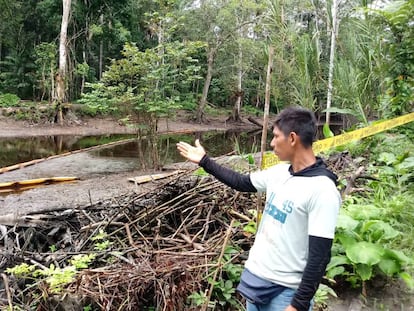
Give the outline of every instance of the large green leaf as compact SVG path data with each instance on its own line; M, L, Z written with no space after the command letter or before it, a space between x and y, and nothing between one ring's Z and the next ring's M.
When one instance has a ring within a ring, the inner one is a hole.
M378 265L381 271L385 273L386 275L391 276L401 271L401 266L396 260L390 259L382 259L379 263Z
M322 112L338 113L341 114L348 114L356 116L357 114L356 112L350 109L345 108L331 107L326 109L325 108Z
M399 276L406 284L408 288L413 289L414 287L414 280L411 275L406 272L403 272L399 274Z
M329 279L334 279L336 276L341 275L345 272L345 268L342 266L338 266L331 269L327 270L326 275Z
M411 258L407 256L401 251L393 249L385 249L383 256L383 258L386 258L395 260L403 264L412 264L414 263L414 259Z
M364 264L359 264L358 266L357 264L356 271L359 276L360 276L363 281L369 280L371 278L372 274L372 266Z
M326 276L332 280L335 276L343 274L345 271L344 265L348 265L352 263L349 260L346 256L332 256L332 257L326 269L327 271Z
M389 240L394 238L398 236L400 232L396 230L389 224L383 221L379 220L371 220L373 221L368 221L364 226L364 230L370 231L371 241L385 240Z
M351 204L346 207L346 212L352 217L357 220L379 219L381 219L382 213L383 215L383 210L374 205L368 204Z
M332 256L330 261L327 267L328 270L334 267L342 265L350 264L350 263L349 259L345 256Z
M345 249L349 248L349 247L357 242L353 232L351 231L346 231L344 232L337 232L336 235L336 239L339 240Z
M334 135L329 126L329 124L325 123L323 126L323 133L325 138L333 137Z
M387 152L382 152L378 157L378 161L381 162L385 163L387 165L391 165L395 163L396 161L396 157L393 153Z
M359 222L350 216L342 213L341 212L338 216L337 221L337 228L342 228L348 230L353 230L358 226Z
M380 246L372 243L363 241L364 242L358 242L351 245L346 249L346 253L348 257L352 262L356 263L360 263L372 266L380 262L384 253L384 249Z

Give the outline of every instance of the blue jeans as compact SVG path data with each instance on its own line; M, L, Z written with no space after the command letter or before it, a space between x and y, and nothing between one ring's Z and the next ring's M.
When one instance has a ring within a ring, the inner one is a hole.
M271 300L268 304L264 305L256 305L247 301L246 303L247 309L247 311L283 311L289 306L292 299L295 293L295 289L287 288L283 291L277 296ZM309 311L312 311L313 305L313 299L310 306Z

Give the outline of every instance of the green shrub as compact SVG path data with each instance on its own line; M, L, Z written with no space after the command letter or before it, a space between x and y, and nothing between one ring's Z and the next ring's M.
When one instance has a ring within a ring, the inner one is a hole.
M6 94L0 94L0 107L14 107L18 106L20 102L20 98L17 95L9 93L4 93Z

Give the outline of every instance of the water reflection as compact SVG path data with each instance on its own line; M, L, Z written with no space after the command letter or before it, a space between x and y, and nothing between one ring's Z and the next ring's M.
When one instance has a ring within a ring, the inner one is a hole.
M131 135L111 135L89 136L56 135L58 136L41 136L22 138L0 138L0 167L3 167L36 159L43 158L76 150L104 144L112 141L116 141L132 137Z
M183 159L176 150L176 143L181 140L193 143L196 138L200 139L210 156L217 156L229 153L235 151L242 154L259 151L260 147L261 132L219 131L211 131L207 132L197 132L190 134L180 134L158 135L155 144L150 140L144 139L130 141L134 136L128 135L74 136L67 135L63 136L44 136L24 138L0 138L0 167L3 167L36 159L43 158L76 150L83 149L94 146L103 145L113 142L127 140L127 142L93 150L91 153L94 156L103 158L107 157L114 158L126 159L136 158L143 167L151 167L154 163L154 153L161 165L182 161Z

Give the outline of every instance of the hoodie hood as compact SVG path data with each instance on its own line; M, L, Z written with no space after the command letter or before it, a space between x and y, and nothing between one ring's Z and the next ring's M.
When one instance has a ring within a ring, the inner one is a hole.
M320 157L316 157L316 162L312 165L303 169L303 170L297 172L293 172L292 164L291 166L290 164L289 171L292 176L294 176L315 177L316 176L325 176L329 178L337 185L338 181L337 183L338 178L336 174L329 170L324 162Z

